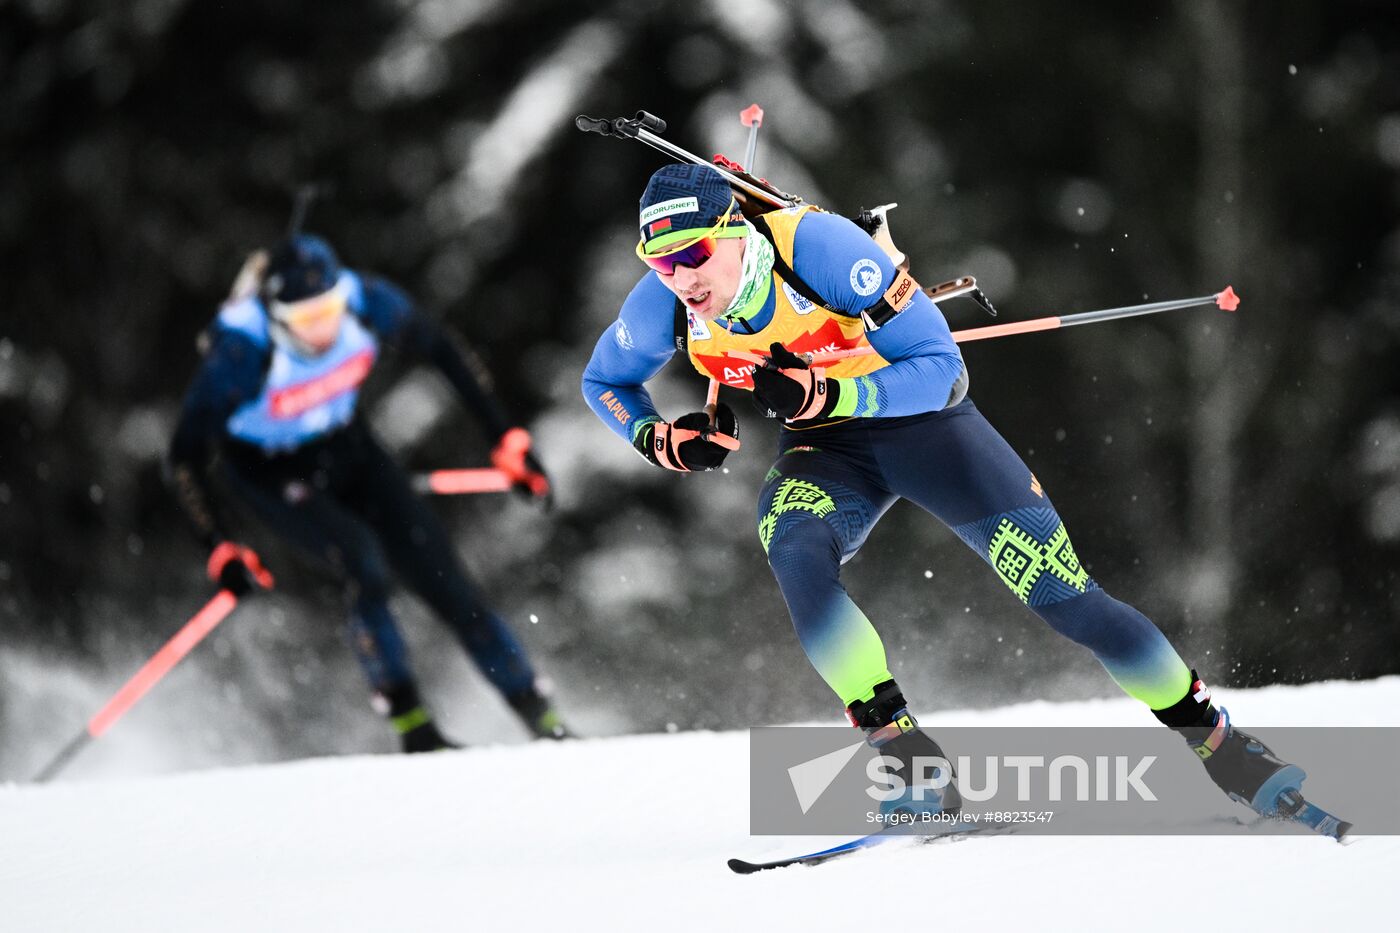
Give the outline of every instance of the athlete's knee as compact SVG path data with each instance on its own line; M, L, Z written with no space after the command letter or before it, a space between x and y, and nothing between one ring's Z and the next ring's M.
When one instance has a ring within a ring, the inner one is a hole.
M828 523L812 515L782 522L764 542L770 567L779 579L796 574L807 575L813 567L828 566L835 569L840 565L841 549L838 533ZM760 522L760 537L765 532Z
M789 476L782 479L765 490L759 501L758 528L759 539L775 571L790 560L802 558L826 559L833 552L839 562L841 551L840 535L830 521L836 517L837 505L831 494L817 483L810 480Z
M1101 648L1106 640L1111 640L1120 618L1112 611L1115 601L1110 598L1099 588L1068 599L1031 606L1037 615L1059 634L1092 650Z
M1071 543L1066 527L1053 508L1046 506L1024 508L998 514L957 527L955 531L988 561L1001 579L1022 601L1033 608L1051 605L1077 598L1098 588L1081 563Z

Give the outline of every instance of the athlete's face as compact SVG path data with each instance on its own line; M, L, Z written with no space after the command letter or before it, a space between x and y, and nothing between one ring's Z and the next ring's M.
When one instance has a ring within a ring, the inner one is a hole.
M656 273L659 279L701 320L711 321L729 307L738 289L741 276L745 239L741 237L717 239L715 251L703 264L696 268L677 266L671 275Z
M347 302L346 292L338 287L318 295L292 303L275 305L273 314L305 349L314 354L324 353L334 344L339 334Z

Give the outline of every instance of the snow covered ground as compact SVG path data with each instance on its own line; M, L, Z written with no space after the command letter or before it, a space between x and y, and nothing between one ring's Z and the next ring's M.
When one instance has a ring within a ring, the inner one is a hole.
M425 756L358 756L146 778L0 787L0 931L178 931L695 930L1112 929L1117 930L1382 928L1394 922L1393 878L1400 867L1400 837L1363 836L1347 847L1315 836L1147 837L992 837L921 847L875 850L828 865L736 876L724 864L730 855L759 860L805 850L822 840L748 837L747 734L737 732L641 736L483 748ZM1376 681L1216 693L1256 725L1400 725L1400 676ZM1141 710L1125 699L945 713L926 719L928 725L1142 724Z

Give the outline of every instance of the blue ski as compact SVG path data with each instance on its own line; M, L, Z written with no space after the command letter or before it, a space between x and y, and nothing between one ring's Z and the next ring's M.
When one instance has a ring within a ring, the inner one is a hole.
M1354 824L1343 820L1303 798L1297 790L1290 789L1278 797L1278 814L1280 818L1297 823L1315 832L1341 842Z
M751 862L735 858L729 859L727 863L731 870L740 874L751 874L759 871L786 867L794 865L816 865L857 852L865 850L893 839L912 839L925 843L1006 829L1010 823L961 821L950 825L945 831L927 835L914 835L904 831L885 830L851 840L821 851L765 862Z
M868 849L893 839L914 838L923 843L1008 829L1012 824L962 822L951 825L946 831L925 836L912 836L906 832L894 832L887 830L856 838L824 850L766 862L752 862L736 858L729 859L727 864L735 873L744 874L796 865L816 865ZM1304 799L1296 789L1289 789L1278 796L1276 810L1267 817L1296 823L1314 832L1341 842L1353 825Z

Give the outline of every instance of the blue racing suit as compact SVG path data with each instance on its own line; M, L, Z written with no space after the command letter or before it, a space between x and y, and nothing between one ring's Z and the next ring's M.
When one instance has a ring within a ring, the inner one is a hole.
M759 539L787 603L798 638L815 668L845 705L872 700L875 686L892 679L881 637L840 583L840 566L858 551L879 518L900 497L937 516L984 559L1019 600L1059 632L1090 649L1124 691L1160 711L1187 696L1192 673L1156 626L1134 608L1109 596L1086 572L1050 499L1038 479L967 398L964 363L941 313L921 292L882 326L872 329L861 320L896 274L892 262L871 238L847 219L803 207L768 215L777 254L826 306L818 307L775 270L775 283L762 310L742 323L705 322L688 315L654 273L647 272L626 298L618 318L599 339L583 377L583 396L601 420L627 441L647 422L660 418L644 384L683 351L697 370L739 389L752 389L751 364L725 354L730 348L766 352L774 340L797 352L869 345L876 352L831 365L826 374L840 384L839 405L828 419L785 423L779 438L779 454L758 496Z
M203 542L211 547L227 536L227 523L216 506L216 488L227 492L246 510L312 560L343 578L350 607L349 639L372 686L387 694L412 682L404 642L388 606L393 568L448 624L485 675L508 698L532 692L535 676L520 644L468 579L445 528L356 414L359 391L387 344L436 364L495 440L511 425L479 373L433 321L416 311L404 292L382 279L345 270L340 273L349 296L337 339L325 353L307 355L279 333L256 295L224 305L206 334L208 348L186 396L170 450L170 466L176 489Z

